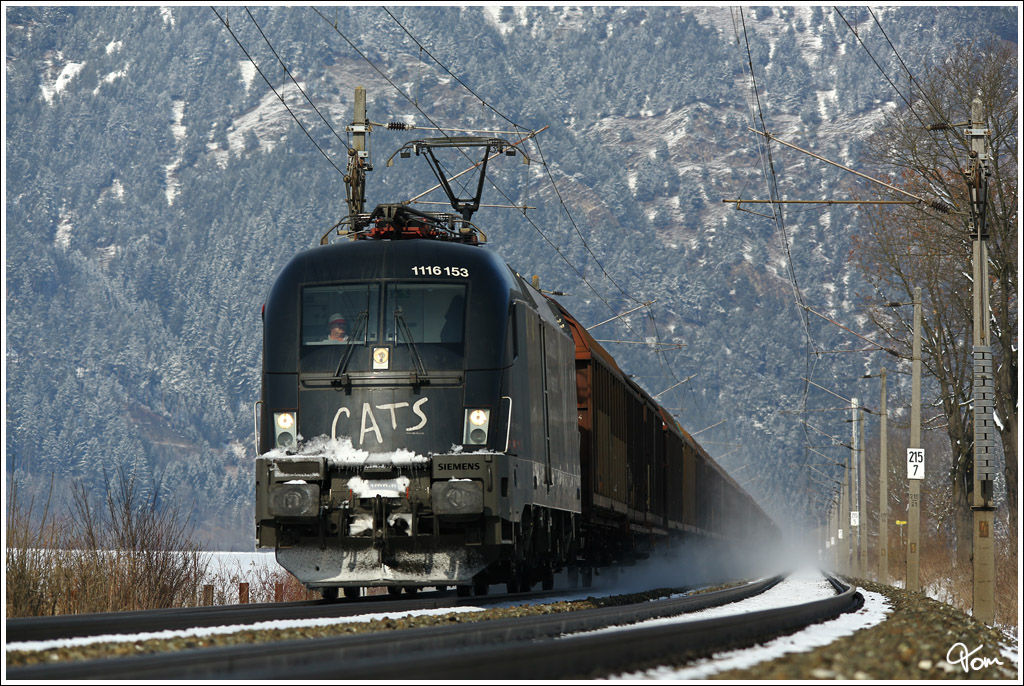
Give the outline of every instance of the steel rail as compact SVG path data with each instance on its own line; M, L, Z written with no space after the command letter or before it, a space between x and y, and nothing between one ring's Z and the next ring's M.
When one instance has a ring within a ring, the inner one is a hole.
M316 639L296 640L252 645L194 649L176 652L108 659L9 668L7 674L10 679L106 678L111 679L204 679L208 678L301 679L322 675L332 678L355 678L355 669L365 678L384 678L377 673L385 669L390 674L401 674L402 679L421 672L409 660L431 660L455 648L461 652L468 648L488 653L512 642L520 647L534 645L531 641L679 614L733 602L761 593L778 583L782 576L731 589L628 605L546 615L500 619L430 628L420 628ZM388 663L407 665L396 672ZM432 679L441 677L430 672Z
M368 679L409 678L409 674L429 674L431 679L466 679L499 678L504 680L592 678L640 670L668 663L682 662L725 649L746 647L858 609L863 605L863 597L851 587L836 596L800 605L716 618L567 638L563 640L532 643L521 642L483 649L437 653L397 660L374 660L358 665L317 663L293 674L293 678L307 679L335 675L342 669L347 679Z
M335 677L343 673L346 679L408 679L412 675L429 674L431 679L492 679L513 680L594 678L641 670L669 663L680 663L726 649L743 648L858 609L863 605L863 598L852 586L833 597L799 605L709 619L571 637L555 641L508 643L504 645L466 650L451 650L384 660L379 658L354 664L346 662L317 662L287 673L289 678L306 679Z
M280 603L258 603L239 605L175 608L7 619L5 626L5 643L31 641L40 641L110 634L140 633L280 620L348 616L370 612L427 609L455 606L466 602L450 594L428 593L421 596L372 596L357 600L331 601L317 600Z

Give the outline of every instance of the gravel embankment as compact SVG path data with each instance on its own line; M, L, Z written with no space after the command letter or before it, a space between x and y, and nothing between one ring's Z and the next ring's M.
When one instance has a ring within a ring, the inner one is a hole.
M1008 640L1003 633L979 622L952 607L922 595L863 580L850 580L858 587L886 596L892 605L892 613L879 625L839 639L826 646L804 653L792 653L747 669L721 672L710 678L744 681L755 679L791 680L824 679L844 680L861 679L884 680L967 679L1018 679L1018 668L999 650ZM964 652L970 653L966 670L958 659ZM982 665L984 658L1000 660L1003 664ZM963 651L953 649L957 642L965 647ZM956 663L947 662L947 655Z

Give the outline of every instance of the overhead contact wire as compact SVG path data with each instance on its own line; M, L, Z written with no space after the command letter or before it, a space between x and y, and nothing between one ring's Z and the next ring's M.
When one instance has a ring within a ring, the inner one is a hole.
M434 127L446 138L451 138L444 132L446 131L435 122L421 109L416 101L407 94L385 73L371 60L341 31L336 22L333 22L322 14L316 6L310 8L336 31L335 32L368 64L390 85L412 105Z
M312 143L328 162L340 175L345 176L345 172L340 169L320 146L288 105L283 96L279 93L248 52L242 43L231 28L227 21L220 15L214 7L210 7L221 22L260 75L278 98L292 117Z
M243 7L250 19L261 35L266 43L277 59L284 71L312 108L339 141L348 148L350 147L347 142L343 140L331 124L319 110L305 91L295 78L268 38L247 7Z
M602 273L619 291L622 295L636 303L645 302L641 299L636 298L625 291L606 270L601 262L593 251L584 237L571 213L568 208L560 192L543 155L539 142L535 139L533 144L537 147L538 153L545 171L560 203L575 232L578 236L586 249L600 269Z
M774 202L772 205L775 222L781 233L783 251L787 259L787 268L797 304L802 308L805 306L797 279L781 209L776 207ZM754 73L748 35L742 10L740 15L743 26L743 32L754 95L762 130L767 132L767 128ZM765 146L771 179L769 186L769 196L774 200L780 198L778 183L771 151L770 141L766 141ZM809 349L815 350L810 333L806 313L800 312L800 318L803 323Z
M544 157L538 141L534 140L539 156L560 204L588 252L594 259L605 276L626 298L637 303L644 302L628 293L610 276L592 250L580 231L556 185ZM487 102L431 53L387 8L382 8L424 53L486 107L517 129L526 130ZM586 278L568 259L524 211L523 216L566 263L613 313L617 312ZM487 180L495 190L501 194L510 204L514 204L509 196L495 183L491 177L487 176ZM369 61L342 33L343 38L365 59ZM423 112L412 99L405 96L421 113ZM637 335L627 322L622 322L633 334ZM392 86L400 90L391 80L387 79Z
M525 129L492 106L435 57L401 22L392 12L385 7L382 8L419 48L423 52L470 93L480 101L485 106L501 118L506 121L518 130L525 130Z
M639 304L644 301L629 294L611 277L582 234L561 194L545 160L538 140L534 139L542 165L562 208L585 248L597 264L604 276L628 299ZM511 119L493 106L479 95L427 49L391 11L385 7L382 8L422 51L442 69L462 86L486 107L517 129L525 130L521 125Z
M810 324L796 276L781 209L773 202L771 206L775 222L780 231L790 279L794 292L795 301L798 306L798 316L804 329L807 345L807 356L805 360L807 378L811 378L813 370L817 362L817 353L810 332ZM767 127L764 117L756 82L743 10L740 7L740 18L743 30L743 38L746 46L747 60L758 116L761 122L761 129L767 133ZM769 197L774 200L779 197L777 178L771 153L770 140L766 138L764 144L768 162L768 169L764 171L764 160L762 156L762 165L768 187ZM801 403L805 413L809 394L809 384L804 382ZM809 436L804 428L805 438L810 444ZM734 29L739 37L734 18ZM768 174L769 170L771 178L769 183Z
M438 130L447 138L444 130L425 113L414 100L410 97L369 59L341 30L315 7L312 7L314 11L338 33L361 58L365 61L389 84L397 91ZM611 305L589 281L578 268L574 266L562 252L544 233L529 216L524 214L524 216L531 225L544 239L567 265L571 268L605 305L611 312L617 313ZM485 176L489 183L511 204L511 198L495 184L489 176ZM469 157L460 150L464 156Z

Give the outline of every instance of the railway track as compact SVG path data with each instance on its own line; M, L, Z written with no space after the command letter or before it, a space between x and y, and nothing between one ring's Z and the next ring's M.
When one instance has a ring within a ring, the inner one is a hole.
M218 648L191 649L177 652L111 659L10 668L7 675L11 679L58 679L75 678L198 679L211 678L294 679L335 678L356 679L407 679L414 674L429 674L432 679L484 678L499 675L502 679L581 678L652 665L685 653L695 655L709 651L749 644L856 609L862 601L856 591L832 580L838 595L802 605L731 616L605 633L568 635L675 615L733 602L761 593L782 580L777 578L722 591L599 609L386 632Z
M181 608L10 619L6 621L7 641L42 641L103 635L133 634L294 619L343 617L382 611L394 612L453 607L466 602L449 593L433 592L410 597L374 596L372 600L364 599L335 602L319 600L293 602Z
M398 596L380 595L334 601L316 600L282 603L260 603L220 606L193 607L6 619L6 642L43 642L65 639L152 633L210 627L242 625L289 620L342 618L384 612L388 614L459 607L467 604L467 598L458 598L454 591L445 590ZM486 607L506 602L541 600L565 595L565 591L540 591L513 595L501 594L478 596L469 602L476 606Z

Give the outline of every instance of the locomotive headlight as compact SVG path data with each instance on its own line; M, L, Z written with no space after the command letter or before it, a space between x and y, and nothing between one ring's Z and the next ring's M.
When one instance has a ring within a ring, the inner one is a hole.
M283 412L279 413L274 413L274 422L275 446L279 448L291 448L295 446L295 433L296 415L292 412Z
M463 445L486 445L489 426L490 410L486 409L467 409L465 416Z

